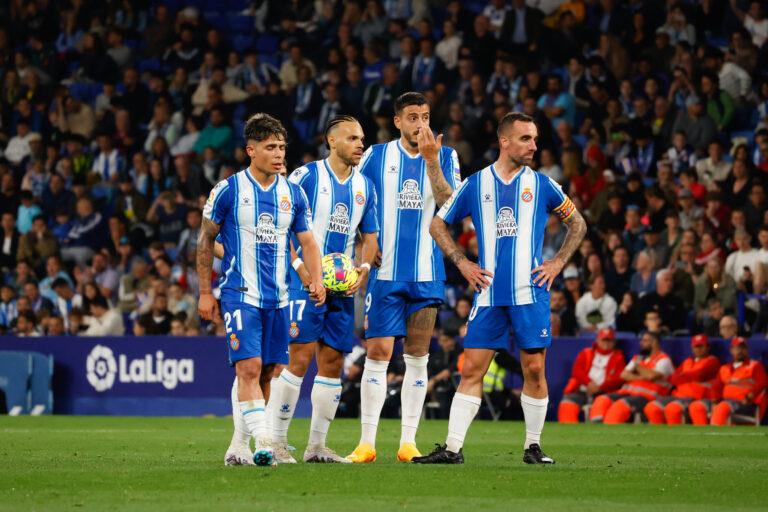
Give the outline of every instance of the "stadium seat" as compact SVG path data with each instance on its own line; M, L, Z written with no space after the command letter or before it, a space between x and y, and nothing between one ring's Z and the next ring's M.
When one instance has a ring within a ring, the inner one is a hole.
M232 46L234 50L241 53L247 50L255 48L256 42L256 38L252 36L244 35L237 35L231 38Z
M51 385L53 373L53 357L37 352L28 352L32 359L32 372L30 385L31 399L29 414L34 415L52 414L53 410L53 394Z
M225 30L228 22L226 17L217 12L205 12L204 15L204 19L213 27L221 30Z
M29 384L33 366L32 359L29 354L21 352L0 351L0 388L2 388L5 394L9 415L14 416L29 412L29 401L30 397Z
M246 35L253 35L255 28L254 18L248 16L244 16L237 13L229 13L226 18L226 29L228 33L236 33Z
M276 53L279 47L279 40L276 36L265 34L263 34L258 37L256 44L256 49L257 53L261 54L265 54L272 55Z

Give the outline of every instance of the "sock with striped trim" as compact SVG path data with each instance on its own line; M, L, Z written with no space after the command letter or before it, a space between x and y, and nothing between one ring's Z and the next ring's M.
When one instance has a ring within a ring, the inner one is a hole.
M294 375L285 368L280 375L280 381L277 386L277 393L273 395L274 403L274 409L272 437L276 442L287 442L288 431L299 398L303 377L299 377Z
M318 445L325 446L327 433L331 422L335 416L339 403L342 386L340 378L333 378L317 376L314 381L311 395L312 413L309 441L310 446Z
M264 438L266 433L265 410L265 402L262 398L258 400L239 401L240 410L244 421L250 435L254 437L258 441Z

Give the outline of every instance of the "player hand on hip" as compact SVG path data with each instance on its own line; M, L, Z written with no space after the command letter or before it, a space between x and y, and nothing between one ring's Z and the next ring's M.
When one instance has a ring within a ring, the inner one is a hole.
M366 266L362 267L355 267L358 274L358 278L356 282L347 290L346 295L351 296L355 295L359 289L363 288L367 282L369 275L369 268Z
M491 282L489 278L493 278L493 273L480 267L471 261L465 258L457 264L457 267L461 273L468 282L470 286L478 292L490 286Z
M532 270L530 274L535 275L533 282L536 286L543 286L546 282L547 286L547 291L549 291L556 277L562 270L566 263L556 258L545 261L540 265Z
M322 283L313 282L308 286L309 295L311 300L315 301L315 307L320 307L325 303L326 297L326 290Z
M218 304L212 293L201 293L199 298L198 307L198 312L201 319L209 321L215 321L218 317Z
M421 156L428 162L437 160L442 143L443 134L439 134L436 139L429 126L426 122L423 121L417 136L418 149Z

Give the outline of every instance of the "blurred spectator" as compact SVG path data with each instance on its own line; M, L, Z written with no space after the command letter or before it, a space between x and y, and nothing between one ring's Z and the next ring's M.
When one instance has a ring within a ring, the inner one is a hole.
M658 272L655 277L656 285L655 290L642 296L639 301L639 313L644 316L649 311L654 311L658 313L662 326L664 326L668 332L672 333L685 327L686 311L681 300L672 293L673 287L672 271L665 269Z
M758 410L762 406L763 394L768 384L768 378L764 367L760 361L750 359L748 350L747 339L740 337L734 337L731 341L730 350L732 362L721 366L716 383L721 387L721 400L716 405L710 400L698 400L690 405L689 412L694 425L724 425L729 424L734 414L749 416L757 415L761 419L764 412Z
M92 200L86 197L78 199L76 206L77 216L62 245L62 257L65 262L74 262L78 265L82 265L93 256L96 251L103 247L105 242L104 229L104 219L101 212L95 211Z
M720 318L718 329L718 336L724 339L730 339L734 337L739 335L739 330L738 323L735 317L731 315L725 315Z
M576 336L578 329L574 309L573 307L569 306L565 293L561 290L552 290L550 300L551 321L553 336Z
M40 294L39 285L35 282L29 282L24 285L24 296L28 299L31 309L37 316L44 310L50 313L54 313L54 305L50 300Z
M146 335L166 335L169 333L172 316L168 309L168 300L166 294L156 294L153 299L150 311L141 315L138 319L134 327L140 330L141 334Z
M0 222L0 227L2 230L2 247L0 247L0 266L4 271L13 267L16 261L20 238L20 234L16 227L14 215L10 213L3 213Z
M427 392L430 400L438 403L436 418L447 418L450 408L451 399L455 391L453 376L457 371L458 358L462 350L456 343L455 337L443 332L438 336L439 350L430 354L428 369L428 375Z
M645 332L640 339L640 351L638 355L634 356L621 373L620 377L624 384L618 392L599 396L593 402L589 412L590 421L611 424L625 423L630 419L633 413L642 411L646 404L660 396L667 396L672 388L668 380L674 370L673 363L667 354L662 351L659 336L651 332Z
M81 335L88 336L122 336L125 330L121 313L115 308L110 308L105 297L99 296L90 303L90 316L86 316L84 320L87 328Z
M704 310L710 299L715 298L719 301L723 309L727 312L734 312L736 305L736 285L733 279L723 271L722 265L720 261L716 259L712 259L707 262L703 273L695 284L694 306L697 318L701 320L704 318L705 311Z
M18 208L18 212L16 218L16 227L19 233L23 235L30 231L32 229L33 219L43 213L42 212L41 208L33 202L34 198L30 191L22 191L19 196L20 198L20 204Z
M605 280L603 276L598 275L590 278L589 285L590 291L584 294L577 303L575 313L580 330L590 332L607 327L614 327L615 321L617 306L616 302L610 295L606 294L605 285Z
M615 332L609 328L605 328L598 331L595 341L591 347L583 349L575 359L569 380L563 392L563 397L558 409L558 422L563 423L578 423L582 407L588 404L598 395L617 391L622 385L621 373L626 364L623 353L616 346Z
M51 287L56 294L56 299L54 302L55 313L65 319L65 327L71 331L70 320L69 316L73 309L82 307L83 301L83 297L79 294L75 293L71 284L66 279L59 277L54 280Z
M657 398L646 405L643 412L650 423L677 425L682 424L685 418L685 413L689 406L694 400L715 398L715 391L711 381L716 378L721 364L718 359L709 353L710 348L708 338L702 335L692 336L691 345L692 357L686 358L670 377L669 382L675 387L670 396Z
M630 290L640 298L647 293L652 292L655 288L655 283L656 273L654 269L656 267L653 254L645 250L641 250L637 255L635 261L635 272L630 281Z

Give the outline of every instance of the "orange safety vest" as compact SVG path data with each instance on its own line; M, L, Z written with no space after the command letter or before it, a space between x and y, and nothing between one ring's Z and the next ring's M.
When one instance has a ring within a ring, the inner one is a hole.
M703 399L712 399L716 397L713 388L714 380L716 380L720 366L719 360L714 355L710 355L697 361L694 357L689 357L678 367L670 378L670 383L676 386L672 394L673 397L692 399L696 400Z
M642 379L627 381L617 393L636 396L641 396L649 400L653 400L661 396L669 395L671 386L667 380L650 381ZM654 371L657 364L664 359L670 359L668 355L660 351L656 354L645 358L637 354L634 358L638 361L637 365Z
M754 395L750 403L758 403L759 396L765 390L768 380L764 366L758 361L747 359L738 368L734 368L733 363L722 366L719 373L719 379L723 386L722 393L722 398L726 400L744 401L750 392Z

